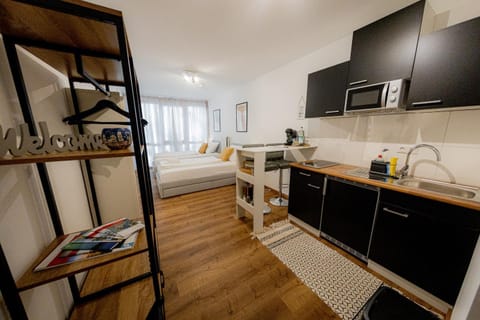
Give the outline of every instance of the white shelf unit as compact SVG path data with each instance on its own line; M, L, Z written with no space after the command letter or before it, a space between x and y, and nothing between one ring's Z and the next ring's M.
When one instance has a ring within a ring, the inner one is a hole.
M302 161L309 160L317 147L311 146L265 146L267 147L238 148L236 153L237 157L236 190L236 214L237 218L245 217L245 211L249 212L253 217L253 234L263 233L264 185L265 187L265 166L266 156L267 152L284 151L285 153L284 157L289 160L296 161ZM253 205L247 202L242 198L243 192L243 186L247 183L253 184ZM254 165L252 174L248 174L241 170L246 159L253 159Z

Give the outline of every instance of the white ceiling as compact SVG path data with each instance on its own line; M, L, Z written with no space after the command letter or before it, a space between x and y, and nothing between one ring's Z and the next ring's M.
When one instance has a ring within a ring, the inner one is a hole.
M210 99L218 92L251 80L288 62L301 57L318 49L335 40L350 34L356 29L417 1L414 0L221 0L88 0L94 3L117 9L123 13L142 95L197 99ZM203 87L195 87L185 82L182 75L183 70L196 70L203 81Z

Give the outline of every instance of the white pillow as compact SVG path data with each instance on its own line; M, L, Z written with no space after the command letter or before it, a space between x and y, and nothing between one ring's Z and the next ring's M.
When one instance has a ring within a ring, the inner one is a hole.
M205 153L212 153L216 151L219 145L219 142L208 142L208 145L206 150Z

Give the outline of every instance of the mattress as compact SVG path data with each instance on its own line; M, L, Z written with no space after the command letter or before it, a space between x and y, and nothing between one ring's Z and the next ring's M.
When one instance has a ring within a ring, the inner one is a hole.
M186 193L208 189L235 183L236 163L231 161L223 161L215 157L205 157L201 158L196 158L176 159L179 161L165 161L157 159L156 164L156 174L157 184L160 196L163 198Z

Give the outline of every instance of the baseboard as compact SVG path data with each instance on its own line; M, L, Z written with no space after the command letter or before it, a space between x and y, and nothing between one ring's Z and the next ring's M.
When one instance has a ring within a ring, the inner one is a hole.
M319 237L320 235L320 231L311 226L307 224L301 220L290 214L288 214L288 219L296 224L310 233L315 236Z
M371 260L368 260L368 268L378 273L393 282L422 300L446 314L452 306L440 299L405 279L401 277Z

